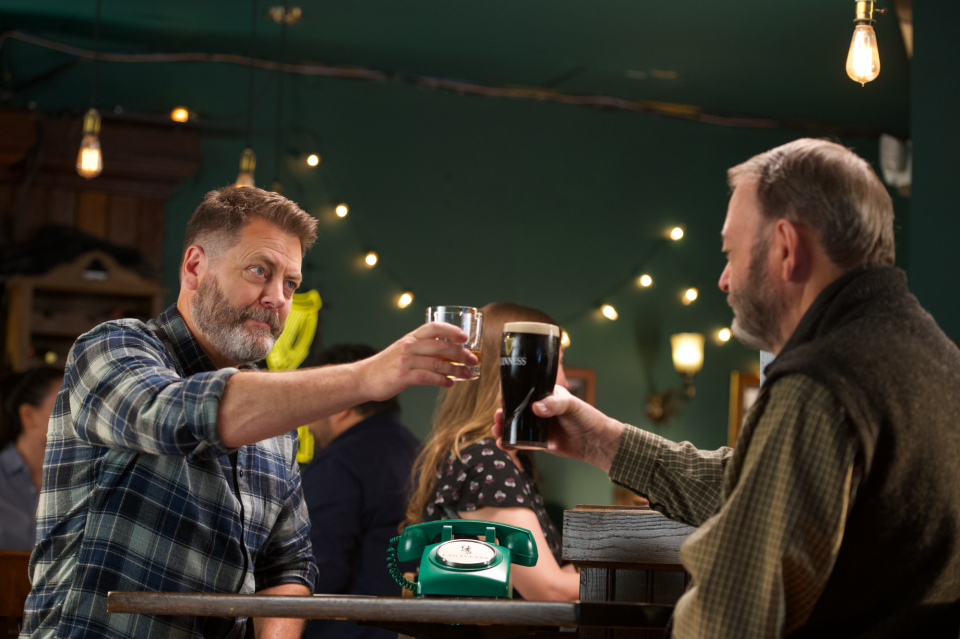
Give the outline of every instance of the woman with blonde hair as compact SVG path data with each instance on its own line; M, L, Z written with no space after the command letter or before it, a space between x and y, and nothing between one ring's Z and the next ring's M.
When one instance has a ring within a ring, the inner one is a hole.
M457 384L440 392L433 420L433 428L413 468L412 491L404 526L435 520L460 518L492 521L525 528L532 532L537 544L539 559L534 567L513 566L513 585L522 597L529 600L569 600L579 598L579 577L572 565L561 568L560 536L547 514L536 481L532 455L525 451L506 451L499 449L491 433L495 412L500 406L499 355L503 325L508 322L529 321L557 324L542 311L510 303L494 303L483 307L481 379ZM557 384L566 386L561 355Z

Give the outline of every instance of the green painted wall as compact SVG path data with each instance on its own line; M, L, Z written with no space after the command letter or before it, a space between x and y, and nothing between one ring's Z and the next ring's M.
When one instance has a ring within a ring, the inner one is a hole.
M915 47L911 78L911 124L913 144L913 222L911 226L911 288L949 336L960 341L960 301L954 293L954 286L960 271L956 257L956 242L960 234L960 208L955 181L960 170L960 120L957 116L957 106L960 102L960 51L951 21L943 19L945 11L955 6L944 2L920 2L914 8Z
M322 292L325 343L362 340L381 348L422 322L426 305L515 301L543 309L562 322L573 338L565 362L597 370L597 406L614 417L708 449L726 444L729 375L732 370L756 370L758 357L734 342L719 346L708 339L704 370L696 377L697 397L668 425L654 428L645 422L642 405L649 391L679 384L670 360L669 334L684 331L711 333L729 323L730 312L716 282L723 267L719 233L727 205L726 168L799 135L789 131L728 128L641 114L587 110L563 105L428 92L402 84L380 84L298 77L286 79L283 157L280 178L288 195L320 219L320 239L304 263L305 284ZM159 112L182 102L209 121L243 126L246 106L246 70L227 66L158 64L135 68L105 65L101 71L100 108L120 105L132 111ZM209 132L203 136L203 162L196 174L177 187L167 207L163 283L174 291L184 224L206 191L233 182L244 136ZM611 501L611 486L602 472L568 460L543 459L544 494L564 506ZM276 75L258 72L255 149L259 157L257 182L266 187L272 182ZM17 99L50 112L85 109L89 65L83 65ZM666 229L685 224L686 238L664 246L644 267L656 280L652 289L613 286L629 278ZM408 425L420 435L427 433L435 391L413 388L401 396ZM57 55L20 49L19 72L37 73L56 64ZM621 313L616 323L600 318L590 308L603 294ZM876 158L876 141L864 139L842 140L873 162ZM382 265L370 270L360 267L359 254L369 248L379 252ZM397 309L394 299L407 287L418 295L406 310ZM699 287L701 297L689 307L679 303L682 289ZM352 213L342 221L331 214L334 203L348 201ZM302 159L313 151L324 158L318 169L308 169ZM897 198L898 215L906 232L907 202Z

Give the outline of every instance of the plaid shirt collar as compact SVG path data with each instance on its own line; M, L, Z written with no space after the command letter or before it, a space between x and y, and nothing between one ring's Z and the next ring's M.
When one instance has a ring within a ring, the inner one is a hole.
M163 341L182 368L184 376L189 376L203 372L211 372L216 370L215 365L203 351L198 341L187 326L175 303L168 308L155 319L148 323L149 328Z

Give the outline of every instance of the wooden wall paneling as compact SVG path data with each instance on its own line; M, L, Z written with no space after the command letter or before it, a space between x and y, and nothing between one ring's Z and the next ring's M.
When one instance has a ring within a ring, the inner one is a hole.
M22 337L30 324L31 314L33 303L33 288L25 283L23 276L13 276L7 282L8 311L6 321L6 357L14 370L22 370L26 365L28 358L29 340Z
M12 235L12 220L9 213L12 206L16 188L12 183L0 183L0 237L3 243L7 243Z
M102 191L87 190L79 192L76 223L78 229L102 239L106 239L107 221L108 193Z
M132 247L137 245L139 209L139 199L129 195L114 194L110 199L109 210L107 217L107 232L106 239L116 245Z
M18 192L14 202L14 207L19 200L20 206L11 212L14 216L13 222L12 241L17 242L24 242L33 238L38 228L46 222L46 189L34 185L30 187L22 201Z
M74 227L76 220L77 196L76 191L70 189L56 188L49 191L47 203L47 223L70 227Z
M152 266L159 272L162 265L165 207L164 200L153 198L141 198L137 241L135 246Z

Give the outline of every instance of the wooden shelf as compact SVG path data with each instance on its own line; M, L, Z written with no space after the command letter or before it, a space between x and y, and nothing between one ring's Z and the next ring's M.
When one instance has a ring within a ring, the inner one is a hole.
M6 355L9 364L16 372L45 362L61 366L65 364L67 352L77 337L108 320L131 317L143 320L160 315L166 291L158 284L122 267L107 253L95 250L82 254L72 262L59 265L47 273L36 276L13 276L7 281L8 311ZM53 362L46 362L49 353Z

